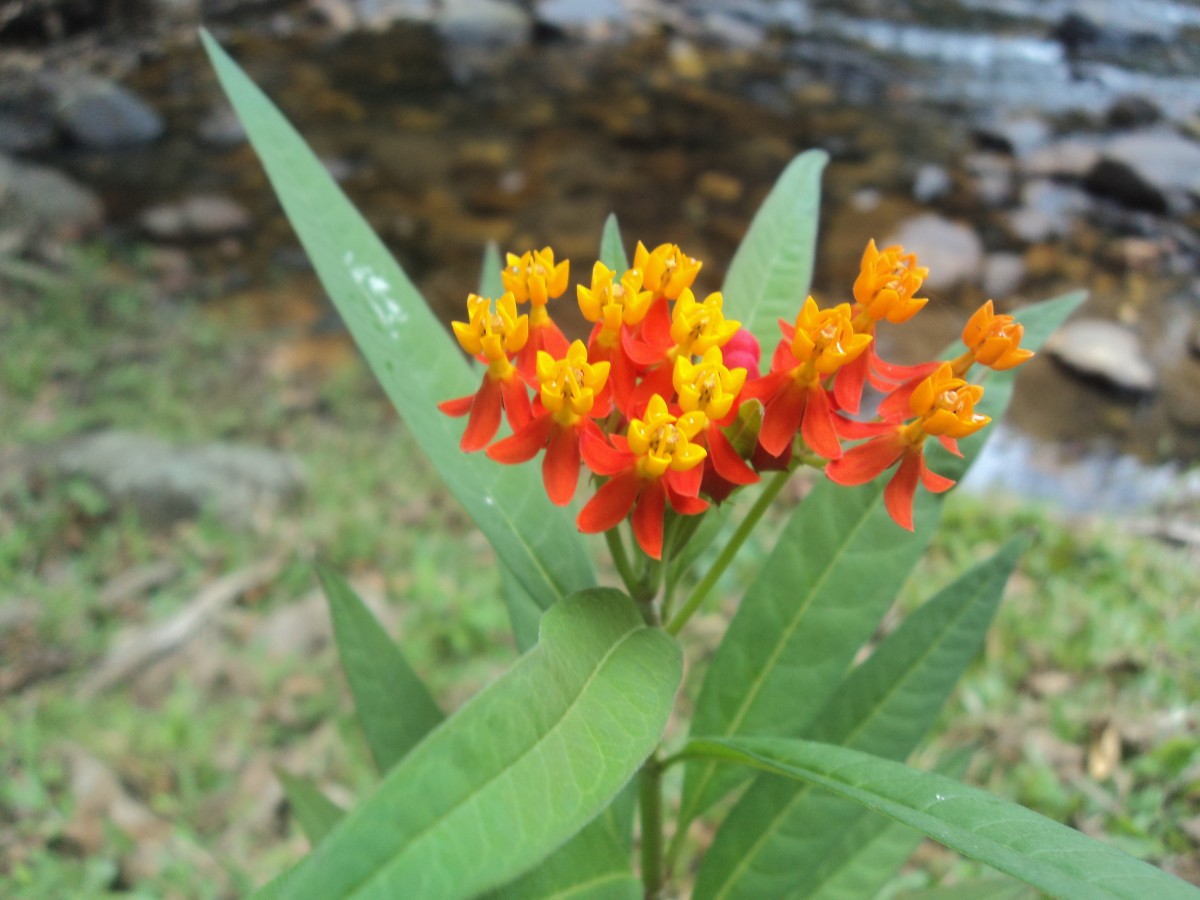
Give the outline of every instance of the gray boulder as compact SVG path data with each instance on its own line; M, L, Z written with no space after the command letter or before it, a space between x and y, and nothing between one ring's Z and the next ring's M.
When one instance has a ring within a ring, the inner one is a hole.
M1045 344L1046 351L1065 367L1085 377L1102 382L1129 394L1149 394L1158 387L1158 378L1154 368L1146 356L1135 333L1114 322L1098 319L1079 319L1068 323L1057 331Z
M50 84L54 96L56 118L59 125L74 141L89 149L106 150L151 143L164 133L164 123L158 113L144 101L128 90L106 79L95 76L76 75L56 78Z

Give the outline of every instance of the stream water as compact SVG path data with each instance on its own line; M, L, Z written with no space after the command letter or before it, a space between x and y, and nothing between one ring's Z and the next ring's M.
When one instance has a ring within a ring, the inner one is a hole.
M984 254L963 282L931 289L932 303L890 350L899 359L930 353L954 337L1002 261L1013 273L1001 309L1085 286L1091 293L1087 315L1123 323L1135 331L1159 378L1160 389L1131 395L1040 358L1024 372L1004 445L978 478L1002 485L1017 466L1053 457L1051 472L1090 471L1083 479L1054 475L1018 487L1081 507L1124 508L1162 495L1176 467L1200 457L1200 369L1187 335L1198 320L1196 206L1156 213L1088 195L1077 177L1036 178L1020 161L1028 148L1080 133L1103 140L1121 125L1113 105L1148 100L1159 125L1194 135L1200 126L1200 7L1163 0L828 2L545 2L541 25L526 38L482 26L469 35L429 20L343 33L294 13L216 24L217 35L304 134L434 306L449 319L475 284L486 241L517 251L549 244L572 261L575 281L590 269L604 217L615 210L627 240L674 241L705 262L699 289L714 291L751 215L788 159L805 148L822 147L832 155L822 195L822 229L814 293L826 303L846 298L866 239L884 239L922 211L969 225ZM165 115L167 136L154 146L102 154L63 150L51 159L102 192L115 238L139 239L138 215L152 204L208 191L233 197L250 212L255 227L237 239L187 248L224 294L256 298L265 323L288 319L288 296L322 296L247 145L214 146L195 137L222 102L203 56L191 38L161 45L124 81ZM1043 212L1054 225L1031 239L1012 225L1034 182L1066 185L1071 202ZM913 188L926 176L942 179L931 197ZM1130 490L1099 492L1095 486L1119 476Z

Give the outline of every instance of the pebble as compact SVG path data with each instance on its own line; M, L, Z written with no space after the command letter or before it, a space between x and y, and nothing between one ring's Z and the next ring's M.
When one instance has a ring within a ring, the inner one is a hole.
M1185 213L1192 208L1192 197L1200 196L1200 144L1166 128L1154 128L1127 133L1108 141L1102 148L1098 162L1092 167L1086 178L1086 186L1095 193L1113 198L1129 206L1159 212Z
M1132 394L1149 394L1157 388L1158 380L1154 367L1144 353L1137 336L1132 330L1110 321L1098 319L1078 319L1063 325L1045 344L1046 351L1067 368L1086 377L1098 380L1121 391Z
M920 166L916 171L913 182L912 193L915 200L922 204L934 202L947 196L952 188L952 180L946 169L939 165L928 163Z
M219 195L195 195L179 202L159 205L143 211L138 220L142 227L151 237L161 240L175 240L193 238L213 238L228 235L248 228L251 222L250 214L233 200Z
M985 295L993 298L1011 296L1019 287L1025 276L1026 270L1023 258L1020 254L1003 252L987 254L983 267L982 284Z
M114 82L95 76L76 76L54 80L55 112L59 126L78 144L93 150L109 150L153 142L164 134L164 120L144 100Z

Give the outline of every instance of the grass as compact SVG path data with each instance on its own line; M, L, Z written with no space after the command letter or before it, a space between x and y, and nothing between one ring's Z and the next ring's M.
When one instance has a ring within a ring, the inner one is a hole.
M491 550L435 480L362 365L352 362L330 376L278 375L265 361L292 334L238 329L196 300L154 298L144 259L104 262L97 250L37 284L9 283L0 313L0 461L0 558L0 613L18 624L0 626L0 670L34 659L56 660L51 673L0 699L0 892L7 896L219 896L245 893L296 859L306 846L275 785L273 766L311 777L340 803L364 793L376 778L329 644L287 646L286 615L312 601L312 562L319 558L385 600L389 625L447 710L458 705L515 658ZM948 505L946 527L897 605L904 611L1021 528L1039 535L1016 576L984 654L963 681L924 760L952 747L977 746L970 779L1159 863L1196 854L1186 826L1200 814L1200 739L1197 722L1200 569L1185 551L1131 535L1116 522L1070 522L1028 505L958 495ZM300 458L309 476L306 497L262 528L237 530L208 515L165 529L150 527L82 481L39 477L23 461L54 442L91 428L123 428L187 443L223 439L283 448ZM276 554L285 560L280 573L242 598L213 631L128 684L88 701L79 688L116 639L131 627L160 621L183 608L214 578ZM98 824L95 792L80 784L80 752L94 759L137 813L142 828ZM926 852L894 885L906 889L969 876L976 868L945 853ZM166 562L172 572L159 586L112 603L104 592L123 573Z

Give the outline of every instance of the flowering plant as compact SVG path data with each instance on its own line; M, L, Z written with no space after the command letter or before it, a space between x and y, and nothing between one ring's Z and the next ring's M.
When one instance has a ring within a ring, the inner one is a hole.
M876 328L913 318L926 269L900 248L867 245L850 302L822 307L809 294L823 153L802 153L782 174L733 260L722 291L699 299L693 288L701 264L674 245L638 246L629 261L614 217L604 227L598 260L574 297L592 328L586 340L568 341L554 321L550 306L569 302L570 267L549 248L487 259L480 285L452 330L466 360L384 248L282 116L206 34L213 63L330 295L404 420L495 550L521 658L493 684L447 718L389 637L339 576L322 571L344 668L381 781L353 811L342 811L302 779L286 778L287 793L314 847L306 859L259 891L264 897L658 897L690 860L689 827L719 807L725 814L695 871L695 897L868 896L881 888L924 835L1051 894L1063 896L1196 896L1183 882L1054 822L939 774L904 766L979 645L1024 544L1020 537L940 591L855 664L937 526L941 497L979 453L982 428L1008 404L1014 370L1083 299L1076 294L1003 316L987 304L968 320L962 346L942 360L909 367L888 363L875 351ZM686 738L666 729L684 668L677 636L712 591L793 472L806 466L825 473L782 527L703 674ZM597 532L608 542L616 586L600 586L585 535ZM738 522L729 513L744 492L754 498ZM868 383L882 398L867 412Z

